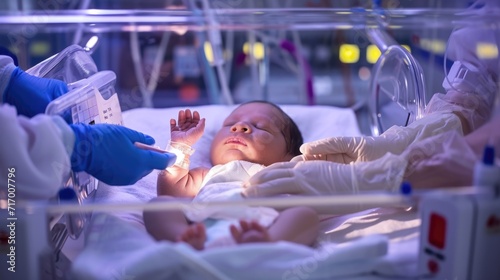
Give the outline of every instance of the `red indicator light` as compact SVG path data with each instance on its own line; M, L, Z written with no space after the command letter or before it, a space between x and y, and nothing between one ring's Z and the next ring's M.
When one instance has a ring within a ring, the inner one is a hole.
M432 260L429 260L427 264L429 271L434 274L438 272L439 270L439 265L436 261Z
M438 214L434 213L432 213L430 217L430 222L428 238L428 242L432 245L440 249L444 249L445 245L446 231L446 219L442 216Z

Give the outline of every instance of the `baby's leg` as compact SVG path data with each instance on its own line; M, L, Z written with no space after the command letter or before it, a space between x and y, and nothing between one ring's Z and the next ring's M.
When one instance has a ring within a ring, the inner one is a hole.
M204 228L203 224L190 224L181 210L166 210L164 211L144 211L143 216L146 229L156 240L167 240L175 242L182 241L188 243L196 249L201 250L203 249L206 238L205 228ZM151 202L162 202L180 200L177 198L166 196L159 196L159 197L152 199Z
M312 208L300 206L287 209L280 213L280 214L275 221L269 228L269 234L272 241L278 241L280 240L293 242L310 246L313 244L317 237L319 232L319 220L318 215Z
M235 226L231 226L230 230L234 240L238 243L265 242L280 241L280 240L293 242L311 246L317 237L319 229L319 220L316 212L310 208L304 207L295 207L287 209L280 213L275 222L267 229L256 222L250 222L240 221L240 230Z

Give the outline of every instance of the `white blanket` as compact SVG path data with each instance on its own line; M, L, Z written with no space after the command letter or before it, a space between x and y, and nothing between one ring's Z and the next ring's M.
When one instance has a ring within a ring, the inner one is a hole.
M122 220L106 214L96 214L93 220L93 228L88 237L88 246L75 261L70 279L147 279L151 280L178 279L306 279L329 279L333 276L362 275L376 269L381 263L380 257L387 253L387 239L380 235L369 236L348 244L329 243L316 249L288 242L243 244L235 247L216 248L203 251L196 251L189 246L182 243L156 242L144 231L133 226Z
M89 229L86 247L74 263L75 279L210 279L209 274L218 279L330 279L334 276L369 276L371 271L376 270L395 275L408 274L415 264L419 221L415 212L386 209L373 209L368 211L325 219L321 223L322 234L318 238L320 246L315 249L285 242L262 244L246 244L234 247L216 248L201 252L193 251L188 245L165 242L156 242L145 232L141 211L128 211L111 215L94 214L92 224ZM296 105L281 106L297 122L306 142L333 136L360 136L355 115L351 110L322 106L313 107ZM147 109L142 108L124 112L123 117L125 126L147 133L155 138L158 146L164 148L169 140L169 119L177 117L178 110L187 108ZM97 203L118 203L145 202L156 196L156 172L152 172L133 186L117 187L100 184L96 197ZM189 108L199 111L202 117L207 117L205 134L195 146L196 152L191 158L192 167L201 166L210 167L208 153L210 143L225 117L232 111L233 107L211 105Z

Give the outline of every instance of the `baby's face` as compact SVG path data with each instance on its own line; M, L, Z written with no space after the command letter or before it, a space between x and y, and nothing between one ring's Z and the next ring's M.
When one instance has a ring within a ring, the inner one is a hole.
M288 160L293 157L286 152L286 143L282 131L284 121L279 111L271 105L263 103L250 103L241 106L234 110L225 120L222 127L216 135L212 143L211 152L212 165L223 164L233 160L244 160L265 165Z

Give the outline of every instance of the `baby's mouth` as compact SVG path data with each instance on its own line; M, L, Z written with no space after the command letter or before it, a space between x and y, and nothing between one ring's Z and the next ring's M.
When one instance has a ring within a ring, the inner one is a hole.
M226 140L225 144L236 144L246 146L246 143L242 140L240 138L232 137Z

